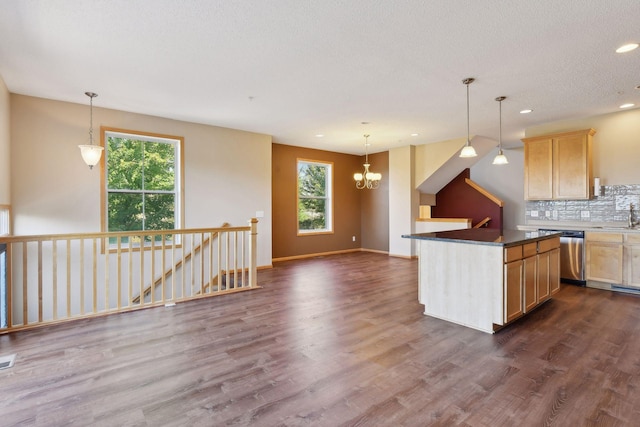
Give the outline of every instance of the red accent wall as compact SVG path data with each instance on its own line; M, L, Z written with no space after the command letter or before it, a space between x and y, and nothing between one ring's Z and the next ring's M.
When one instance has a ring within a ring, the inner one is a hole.
M470 178L470 169L467 168L443 188L436 195L436 206L431 207L431 213L433 218L471 218L473 226L487 217L491 217L491 221L487 224L486 228L502 229L503 219L503 208L499 206L469 185L465 181L466 178Z

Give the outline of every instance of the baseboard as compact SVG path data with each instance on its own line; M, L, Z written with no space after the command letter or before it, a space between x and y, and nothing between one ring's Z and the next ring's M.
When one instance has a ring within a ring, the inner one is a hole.
M362 252L366 252L377 253L382 254L389 255L388 251L375 250L373 249L362 248L360 249Z
M273 258L271 263L293 260L311 258L323 256L341 254L359 252L363 252L376 253L390 256L399 258L412 259L417 259L417 255L415 256L407 256L401 255L391 254L387 251L383 251L379 250L363 248L357 248L353 249L334 251L307 254L285 257Z
M407 255L393 254L389 254L390 257L393 257L407 259L416 259L419 257L416 255Z
M335 251L307 254L293 256L285 257L273 258L271 263L277 262L293 260L317 257L331 255L341 254L359 252L363 250L360 248L355 248L357 249L352 249Z

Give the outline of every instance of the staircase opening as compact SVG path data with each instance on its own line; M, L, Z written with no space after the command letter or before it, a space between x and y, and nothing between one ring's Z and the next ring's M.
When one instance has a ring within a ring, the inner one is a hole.
M481 227L485 228L502 229L503 223L503 202L485 190L470 179L470 169L467 168L435 194L435 205L431 207L431 212L432 218L470 218L472 222L471 227L476 228Z

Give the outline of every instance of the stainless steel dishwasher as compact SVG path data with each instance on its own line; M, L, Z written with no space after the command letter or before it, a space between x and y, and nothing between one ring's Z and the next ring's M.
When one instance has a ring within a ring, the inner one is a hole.
M562 282L583 286L586 284L585 269L584 238L584 231L570 230L562 230L540 229L539 233L561 233L560 242L560 276Z

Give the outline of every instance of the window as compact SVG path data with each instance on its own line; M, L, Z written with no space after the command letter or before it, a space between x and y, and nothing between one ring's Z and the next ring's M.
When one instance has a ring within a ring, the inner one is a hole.
M103 229L110 232L121 231L156 230L166 230L181 228L182 196L180 189L182 180L182 169L181 165L183 138L102 128L102 136L105 149L105 179L103 219ZM123 243L129 241L124 238Z
M332 163L297 159L298 187L298 234L323 233L332 233Z

